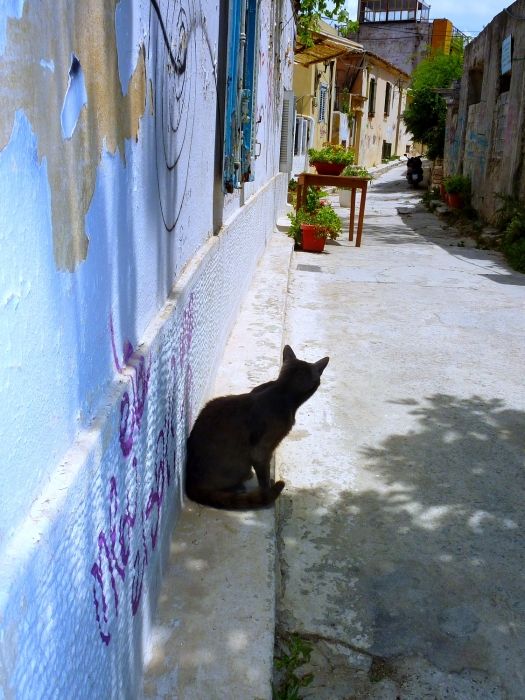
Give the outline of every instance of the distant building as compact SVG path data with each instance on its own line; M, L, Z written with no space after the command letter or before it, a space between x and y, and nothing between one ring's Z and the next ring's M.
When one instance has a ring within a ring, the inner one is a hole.
M412 137L407 131L401 117L406 106L407 90L410 79L409 75L372 52L366 51L361 57L351 56L339 58L337 64L337 95L334 114L349 115L349 126L347 134L347 144L355 149L357 163L365 167L375 166L392 157L401 155L410 151Z
M357 163L366 167L374 166L391 157L405 153L412 139L406 132L401 116L405 107L409 75L379 56L369 51L364 51L362 46L354 41L339 36L334 28L323 22L314 36L313 46L296 45L293 81L296 108L294 142L293 174L296 175L308 168L307 150L311 147L320 148L325 141L354 148Z
M460 34L464 42L467 38L459 32L448 19L429 19L430 6L421 0L360 0L358 10L359 31L351 37L362 43L366 50L373 52L409 75L429 52L440 51L447 54L455 50L454 38Z
M296 43L294 59L293 84L296 112L294 138L294 152L292 174L296 175L308 168L307 150L311 147L319 148L327 141L351 145L348 139L348 124L347 115L334 114L337 86L336 82L337 60L344 56L349 60L360 61L363 55L363 47L354 41L339 36L336 30L325 22L320 22L319 31L314 32L313 46L307 47Z

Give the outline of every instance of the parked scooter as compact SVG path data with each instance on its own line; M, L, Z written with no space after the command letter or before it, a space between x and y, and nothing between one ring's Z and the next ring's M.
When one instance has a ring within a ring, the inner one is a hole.
M408 158L407 165L407 169L406 176L408 183L414 187L418 187L420 182L423 180L423 169L421 157L416 156Z

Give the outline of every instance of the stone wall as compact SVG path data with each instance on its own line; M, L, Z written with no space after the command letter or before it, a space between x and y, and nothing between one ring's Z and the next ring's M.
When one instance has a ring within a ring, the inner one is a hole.
M466 47L463 74L460 87L459 102L450 106L447 119L447 132L445 148L445 170L447 174L462 173L469 176L472 182L472 204L485 219L492 220L500 203L497 193L525 199L525 102L523 98L525 89L525 24L522 19L525 14L525 0L519 0L494 18L481 34ZM502 45L505 38L512 36L512 54L511 71L502 75L501 63Z

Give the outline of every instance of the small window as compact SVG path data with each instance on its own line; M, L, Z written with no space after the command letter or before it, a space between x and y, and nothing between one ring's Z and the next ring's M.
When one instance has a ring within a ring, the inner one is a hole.
M386 84L385 96L384 111L384 116L387 117L389 116L392 99L392 86L388 81Z
M320 87L319 112L319 122L326 122L327 103L328 89L327 85L322 84Z
M375 78L371 78L369 82L368 110L368 116L372 117L375 113L376 87L376 82Z
M467 106L481 102L482 87L483 79L483 67L477 67L470 70L468 74L468 81Z
M503 75L500 75L499 80L499 94L501 94L509 91L510 89L511 77L511 73L507 73Z

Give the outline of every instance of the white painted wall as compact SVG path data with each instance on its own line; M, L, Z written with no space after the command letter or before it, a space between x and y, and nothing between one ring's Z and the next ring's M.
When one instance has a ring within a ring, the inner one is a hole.
M223 224L218 236L213 236L214 155L217 100L225 99L216 77L220 73L218 3L164 0L157 5L179 70L169 69L169 55L153 0L12 0L0 8L0 324L3 350L0 365L0 552L0 698L135 698L144 644L153 612L163 554L180 506L186 435L212 383L215 367L251 275L286 198L287 177L278 173L282 90L291 87L293 25L289 3L284 1L281 21L271 0L261 0L258 94L260 156L255 163L255 182L224 199ZM72 68L72 54L78 58L80 70Z

